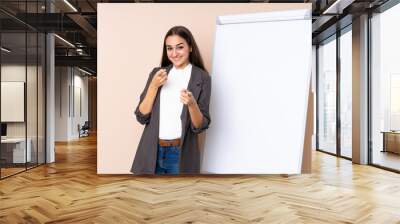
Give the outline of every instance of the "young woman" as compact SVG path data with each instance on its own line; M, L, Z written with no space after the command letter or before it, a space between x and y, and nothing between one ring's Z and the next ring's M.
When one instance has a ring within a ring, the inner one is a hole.
M190 31L182 26L174 26L165 34L163 52L161 62L161 68L154 68L150 74L135 111L136 119L145 126L142 136L140 140L131 170L132 174L165 174L200 173L200 152L197 135L209 127L210 122L209 107L211 88L211 78L204 68L203 61L196 43Z

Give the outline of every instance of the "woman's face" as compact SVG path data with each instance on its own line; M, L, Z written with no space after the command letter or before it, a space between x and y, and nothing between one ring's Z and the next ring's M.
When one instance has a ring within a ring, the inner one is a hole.
M166 49L168 58L173 64L176 68L184 68L189 62L189 57L191 50L191 49L185 39L184 39L177 35L171 35L173 36L168 36L166 39Z

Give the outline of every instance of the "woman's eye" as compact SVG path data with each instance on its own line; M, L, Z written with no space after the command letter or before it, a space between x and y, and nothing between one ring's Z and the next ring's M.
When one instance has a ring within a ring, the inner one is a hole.
M179 46L178 49L180 49L180 50L184 48L183 46Z
M171 48L167 48L167 51L171 51L173 49Z

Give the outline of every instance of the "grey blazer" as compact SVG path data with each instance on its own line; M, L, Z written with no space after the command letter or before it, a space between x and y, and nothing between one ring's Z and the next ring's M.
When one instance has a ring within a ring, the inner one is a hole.
M183 105L181 116L180 116L182 124L181 143L180 173L190 173L195 174L200 172L200 152L197 135L209 127L211 121L209 113L209 107L211 91L211 76L209 76L207 72L192 64L192 70L190 79L188 85L188 90L191 91L198 104L203 116L203 121L201 127L197 128L193 126L187 106ZM154 68L149 75L146 85L140 96L140 101L135 110L136 119L140 123L145 125L136 153L131 169L131 172L136 175L143 174L154 174L156 165L159 134L160 95L160 93L162 86L158 89L151 113L143 115L139 110L139 106L146 94L150 83L154 75L161 68ZM173 65L169 65L167 68L167 72L169 72Z

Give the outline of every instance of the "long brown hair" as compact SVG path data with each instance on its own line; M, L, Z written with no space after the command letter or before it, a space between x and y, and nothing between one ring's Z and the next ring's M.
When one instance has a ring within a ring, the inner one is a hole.
M206 71L200 52L193 36L191 32L186 27L182 26L174 26L167 32L164 38L163 50L161 62L161 67L165 67L173 63L168 59L166 48L166 41L167 37L174 35L176 35L182 38L187 42L189 46L192 50L189 55L189 61L194 65Z

